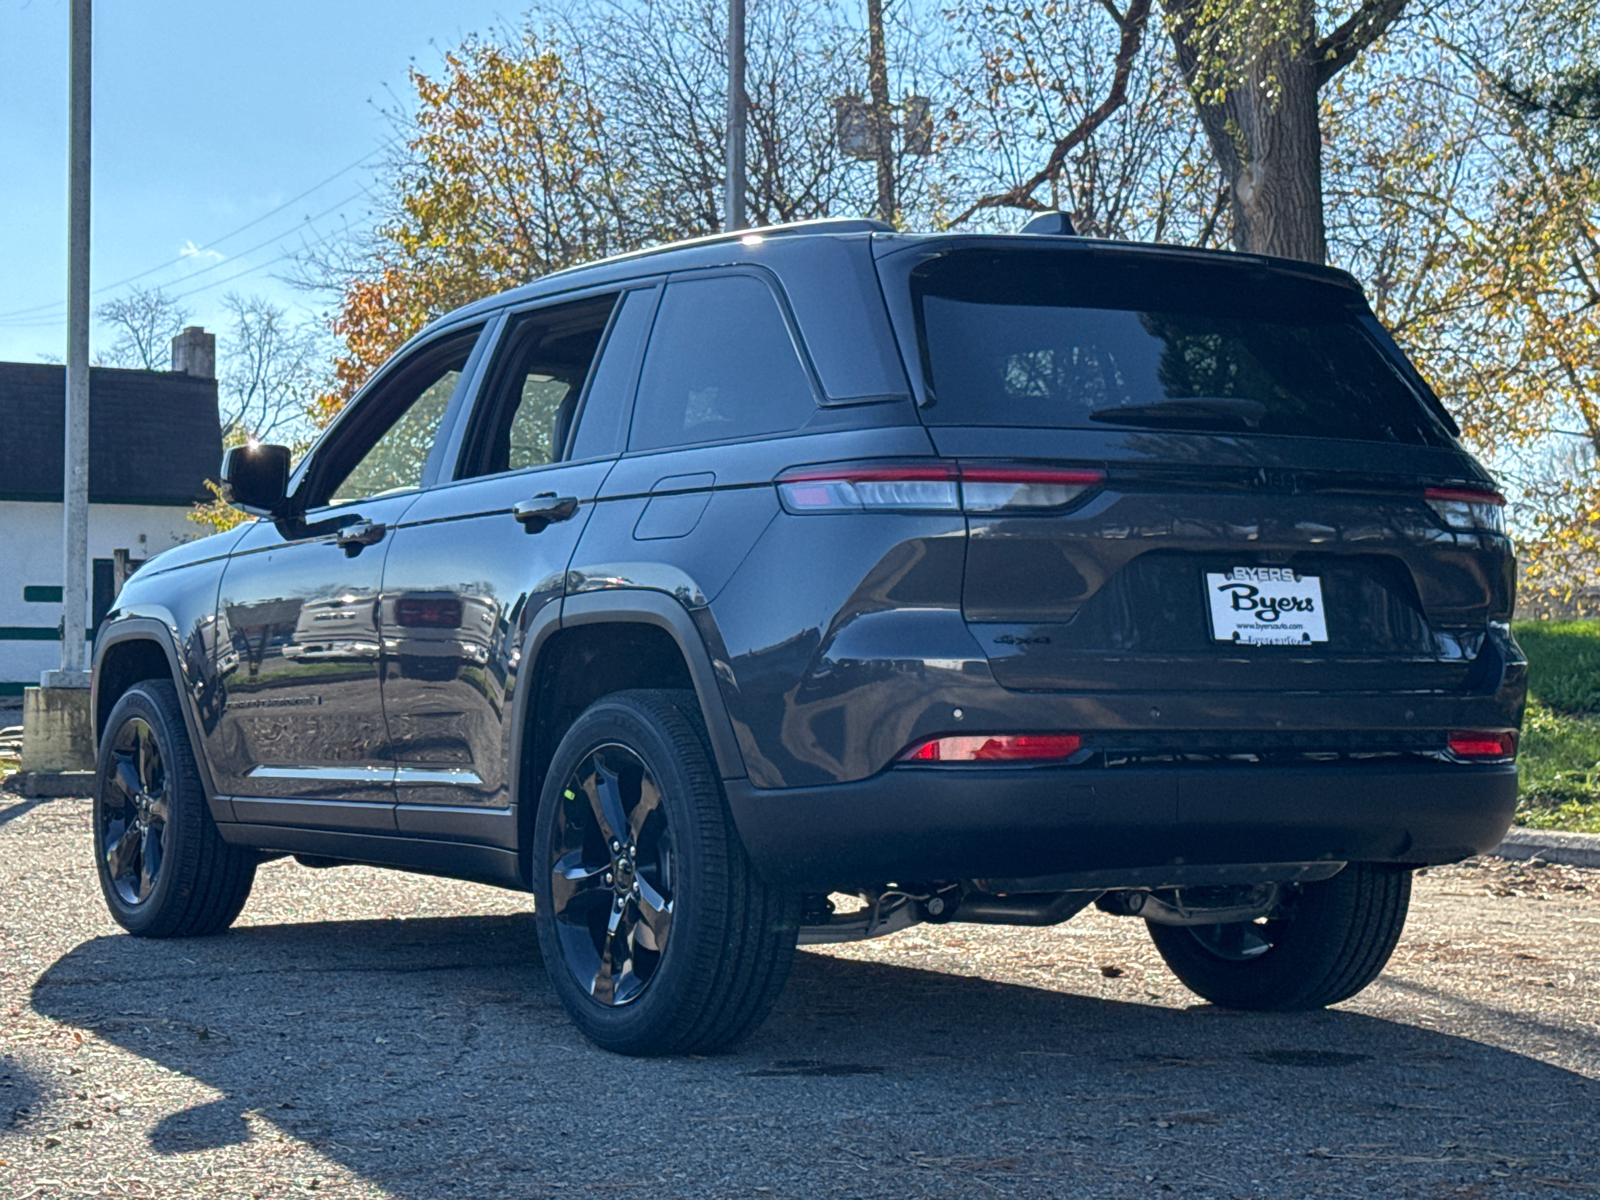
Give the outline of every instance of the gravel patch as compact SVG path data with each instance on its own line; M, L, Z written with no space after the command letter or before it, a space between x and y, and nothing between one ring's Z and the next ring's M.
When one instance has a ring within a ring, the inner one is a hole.
M0 798L0 1197L637 1197L1458 1197L1564 1196L1600 1193L1593 1115L1600 1107L1600 871L1488 859L1427 872L1418 879L1410 924L1389 971L1361 997L1324 1013L1255 1016L1202 1005L1167 974L1138 922L1090 912L1054 930L924 925L880 941L804 951L774 1017L736 1052L704 1059L626 1060L591 1049L570 1027L544 976L525 895L359 867L312 871L285 860L265 866L238 926L223 937L159 943L129 939L105 916L90 862L87 801Z

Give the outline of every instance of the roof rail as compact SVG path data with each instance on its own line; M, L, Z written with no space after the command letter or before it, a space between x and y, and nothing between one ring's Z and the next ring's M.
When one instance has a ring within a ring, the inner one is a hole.
M879 219L857 218L820 218L724 232L670 242L567 267L540 277L546 279L579 270L651 256L681 249L738 241L753 237L762 239L802 235L864 233L871 232L894 233L894 226Z

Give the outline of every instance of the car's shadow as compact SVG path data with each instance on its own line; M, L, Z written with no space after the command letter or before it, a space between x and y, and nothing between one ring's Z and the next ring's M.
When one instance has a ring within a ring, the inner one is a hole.
M546 981L529 915L248 926L218 938L165 943L97 937L60 958L33 987L37 1011L209 1085L220 1099L164 1116L146 1134L154 1152L173 1156L245 1141L265 1120L397 1196L569 1194L706 1196L759 1195L1153 1195L1165 1183L1194 1196L1327 1194L1384 1182L1383 1195L1567 1193L1600 1180L1591 1145L1600 1085L1583 1076L1462 1038L1345 1012L1268 1016L1123 1003L922 970L802 953L783 1001L764 1027L735 1053L704 1059L630 1060L595 1051L571 1028Z

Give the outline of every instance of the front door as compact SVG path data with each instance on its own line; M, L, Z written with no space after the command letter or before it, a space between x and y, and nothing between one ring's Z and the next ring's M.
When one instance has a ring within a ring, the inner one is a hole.
M258 521L237 545L223 574L218 603L218 673L222 683L220 715L209 746L219 789L232 796L240 822L376 831L392 830L394 757L381 700L378 606L384 559L403 516L417 501L440 426L459 385L478 330L438 341L389 371L317 447L301 476L296 498L308 506L302 518L285 522Z

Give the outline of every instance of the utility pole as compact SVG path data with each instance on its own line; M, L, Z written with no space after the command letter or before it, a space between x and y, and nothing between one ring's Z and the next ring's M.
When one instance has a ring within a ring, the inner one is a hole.
M729 58L725 164L726 168L724 229L730 231L746 228L745 177L746 173L745 152L746 99L745 90L745 0L729 0L728 54Z
M63 533L62 650L60 671L44 673L43 686L88 687L85 665L85 635L89 610L87 588L89 391L91 102L92 0L72 0L70 28L69 272L63 497Z
M896 204L893 138L894 124L888 82L882 8L882 0L867 0L869 47L869 73L868 84L871 109L871 128L877 165L878 201L878 217L885 222L894 222Z
M60 669L41 672L41 687L25 689L20 790L27 796L85 795L95 763L94 733L90 710L89 674L85 669L85 633L89 617L87 565L88 550L89 324L90 151L91 111L91 0L70 0L68 349L65 394L63 501L63 572Z

